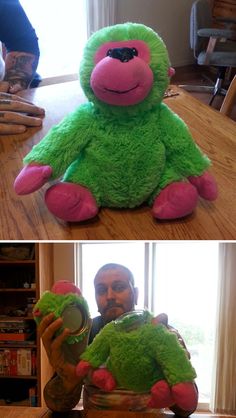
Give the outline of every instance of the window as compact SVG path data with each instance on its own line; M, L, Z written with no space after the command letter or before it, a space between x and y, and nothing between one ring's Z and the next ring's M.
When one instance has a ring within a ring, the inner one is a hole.
M38 71L42 78L52 77L71 74L77 74L81 59L83 48L87 39L86 14L86 9L85 0L49 0L21 0L21 3L36 32L39 39L40 57Z
M155 243L149 242L116 242L102 243L82 243L77 245L77 254L78 267L77 280L90 307L92 316L97 316L97 309L94 296L93 279L98 269L105 263L114 262L126 265L133 272L136 284L139 289L139 308L147 307L155 314L163 312L167 313L169 318L169 324L175 327L184 339L191 354L192 363L197 372L197 382L199 390L199 400L203 407L209 407L211 391L212 363L214 348L214 332L216 320L216 309L218 278L218 243L214 242L159 242Z
M139 290L139 298L138 307L143 309L144 303L144 283L143 279L144 275L144 246L142 242L131 242L119 243L116 242L112 243L107 243L79 244L78 249L78 257L79 269L81 273L78 283L83 293L89 304L91 316L93 317L98 315L94 292L93 280L98 269L103 265L111 262L123 264L131 270L135 278L135 283Z
M216 316L217 285L218 283L218 243L212 242L181 242L177 243L159 243L155 245L154 258L154 263L155 267L153 285L153 312L164 312L168 313L169 323L177 329L178 329L186 344L191 355L191 361L197 372L198 376L196 380L199 390L199 401L202 403L209 403L211 392L211 386L214 351L214 336Z

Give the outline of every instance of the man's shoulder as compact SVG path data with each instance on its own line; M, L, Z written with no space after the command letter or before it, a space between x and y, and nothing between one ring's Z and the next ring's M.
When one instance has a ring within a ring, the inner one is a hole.
M101 316L100 315L92 319L92 324L89 339L89 345L93 340L94 338L104 326L104 324Z

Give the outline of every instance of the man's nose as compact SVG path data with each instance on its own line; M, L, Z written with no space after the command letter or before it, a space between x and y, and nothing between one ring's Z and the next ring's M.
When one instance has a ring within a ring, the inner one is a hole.
M136 52L137 51L133 48L123 47L125 48L115 48L108 50L107 55L108 56L119 60L122 62L127 62L134 58L135 55L137 55Z
M107 290L107 299L115 299L115 295L113 290L112 287L109 287Z

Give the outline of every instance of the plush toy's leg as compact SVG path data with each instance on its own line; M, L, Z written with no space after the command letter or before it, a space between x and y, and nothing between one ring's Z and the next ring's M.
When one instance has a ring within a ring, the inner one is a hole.
M199 195L205 199L212 201L216 199L218 194L218 191L216 182L214 178L209 172L205 172L203 175L199 176L196 177L192 176L188 178L191 183L197 188Z
M76 374L78 377L82 377L82 378L86 376L92 368L91 364L89 362L82 360L77 364L76 369Z
M72 183L62 182L57 184L50 187L47 191L45 195L45 201L48 208L55 216L64 220L73 222L86 220L92 218L97 214L98 210L97 204L95 199L91 193L88 189L79 185Z
M197 204L198 200L198 194L197 190L194 186L187 182L174 182L164 188L156 198L153 205L152 213L155 218L162 219L175 219L183 217L193 212Z
M171 394L171 390L168 384L165 380L161 380L154 384L151 389L151 398L148 404L148 407L153 408L164 408L174 404L174 402L173 398Z
M93 372L92 377L92 383L96 386L105 391L110 391L114 390L116 386L116 382L111 372L104 368L100 369L98 369Z
M194 383L190 382L186 382L184 383L179 383L173 386L172 385L171 391L174 401L175 404L182 409L187 411L196 409L198 402L198 392L196 387Z

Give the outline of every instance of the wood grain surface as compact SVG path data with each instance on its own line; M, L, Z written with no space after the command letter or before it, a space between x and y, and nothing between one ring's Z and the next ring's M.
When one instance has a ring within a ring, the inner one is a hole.
M17 407L11 406L0 406L0 416L4 418L68 418L173 418L175 414L166 412L162 413L157 411L152 413L139 412L117 411L95 410L91 410L86 412L81 410L73 410L69 412L63 413L53 413L46 408L41 408L25 407L21 406ZM236 418L236 416L234 415L212 414L210 413L195 413L191 415L191 418Z
M146 240L205 240L209 239L220 240L236 240L236 123L218 112L195 99L188 93L173 86L173 91L179 94L164 100L188 125L196 142L212 161L211 171L215 176L219 189L219 196L215 202L208 202L200 199L198 206L193 214L183 219L174 221L157 221L152 217L149 206L144 206L130 210L117 210L102 208L97 217L92 220L80 223L67 223L60 220L51 215L44 203L44 193L49 185L45 185L41 190L30 195L18 197L15 193L13 187L14 180L22 167L22 159L31 150L32 146L40 141L52 126L60 121L66 114L86 100L77 81L27 90L21 95L47 110L42 129L30 128L24 134L0 136L0 240L127 240L131 239Z

